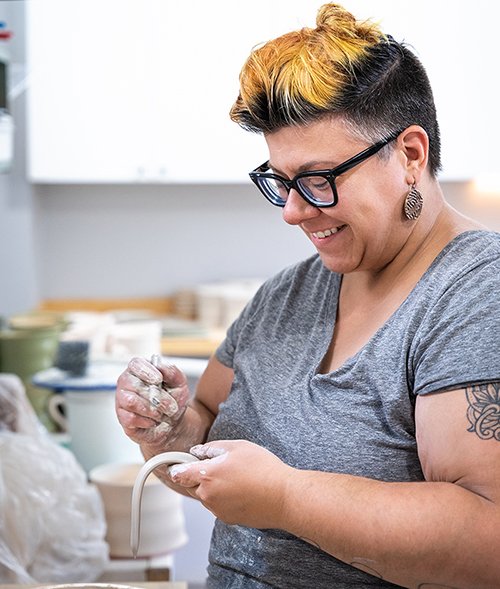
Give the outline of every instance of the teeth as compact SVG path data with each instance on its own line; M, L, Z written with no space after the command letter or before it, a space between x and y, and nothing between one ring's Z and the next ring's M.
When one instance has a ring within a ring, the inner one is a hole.
M315 238L319 238L321 239L330 236L335 233L339 231L342 227L336 227L328 229L324 231L319 231L315 233L311 233Z

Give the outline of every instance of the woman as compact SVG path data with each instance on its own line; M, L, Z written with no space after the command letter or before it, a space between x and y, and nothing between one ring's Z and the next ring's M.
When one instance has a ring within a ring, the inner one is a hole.
M325 4L318 13L317 28L293 32L253 50L242 71L240 94L230 113L233 120L248 130L264 133L270 160L253 171L251 178L270 203L282 207L284 221L302 228L319 253L269 279L232 326L208 366L190 402L183 374L171 366L154 367L143 359L133 359L118 381L117 414L126 433L140 445L146 459L165 450L189 450L203 461L175 467L162 475L169 486L197 498L217 516L210 552L208 587L318 587L444 587L476 589L500 587L500 363L498 351L500 264L500 237L452 209L444 200L436 176L440 166L439 134L431 90L424 69L407 47L384 35L374 23L358 22L339 5ZM162 384L166 390L157 409L147 401L149 386Z

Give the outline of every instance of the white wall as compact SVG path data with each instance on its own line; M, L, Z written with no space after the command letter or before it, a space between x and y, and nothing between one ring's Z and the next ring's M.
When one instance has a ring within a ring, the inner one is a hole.
M286 225L281 218L281 211L267 204L253 186L195 186L37 186L34 193L38 206L36 217L39 236L40 290L42 297L115 297L158 296L205 281L229 278L270 276L284 266L313 253L312 246L299 229ZM491 227L500 230L500 199L480 204L475 202L472 186L465 183L444 183L443 187L449 201L465 213L478 218Z
M269 276L283 266L312 253L312 247L301 232L284 224L279 209L271 207L253 186L207 185L157 186L140 185L136 186L37 186L34 193L39 205L37 219L40 241L40 289L43 297L115 297L158 296L205 281L233 278Z
M11 104L11 110L16 124L14 164L10 174L0 174L0 316L34 307L38 300L38 283L36 269L36 252L34 232L35 216L35 207L31 187L25 180L24 134L25 126L24 114L25 110L24 96ZM22 74L20 70L25 60L23 28L24 24L24 7L22 2L8 2L0 2L0 21L7 22L9 28L17 32L8 45L12 59L15 64L10 70L12 81Z

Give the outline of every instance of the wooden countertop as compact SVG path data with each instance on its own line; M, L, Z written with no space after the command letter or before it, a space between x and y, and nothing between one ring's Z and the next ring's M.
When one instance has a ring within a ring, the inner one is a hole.
M213 336L191 338L193 337L162 337L161 349L162 355L169 356L193 357L204 358L208 358L214 353L220 343L222 342L223 336L214 334Z
M124 298L120 299L116 298L108 299L78 299L74 298L68 299L47 299L40 302L38 306L38 312L61 313L75 311L104 312L120 310L146 310L159 315L174 313L174 304L172 298L168 297L156 297L154 298Z

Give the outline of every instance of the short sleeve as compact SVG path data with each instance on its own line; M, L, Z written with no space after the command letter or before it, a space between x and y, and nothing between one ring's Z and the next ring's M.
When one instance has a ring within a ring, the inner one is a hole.
M427 312L423 318L415 337L413 348L414 394L423 394L463 387L470 384L500 380L500 308L499 304L500 286L500 257L497 255L488 260L476 261L460 271L438 297L435 304Z

